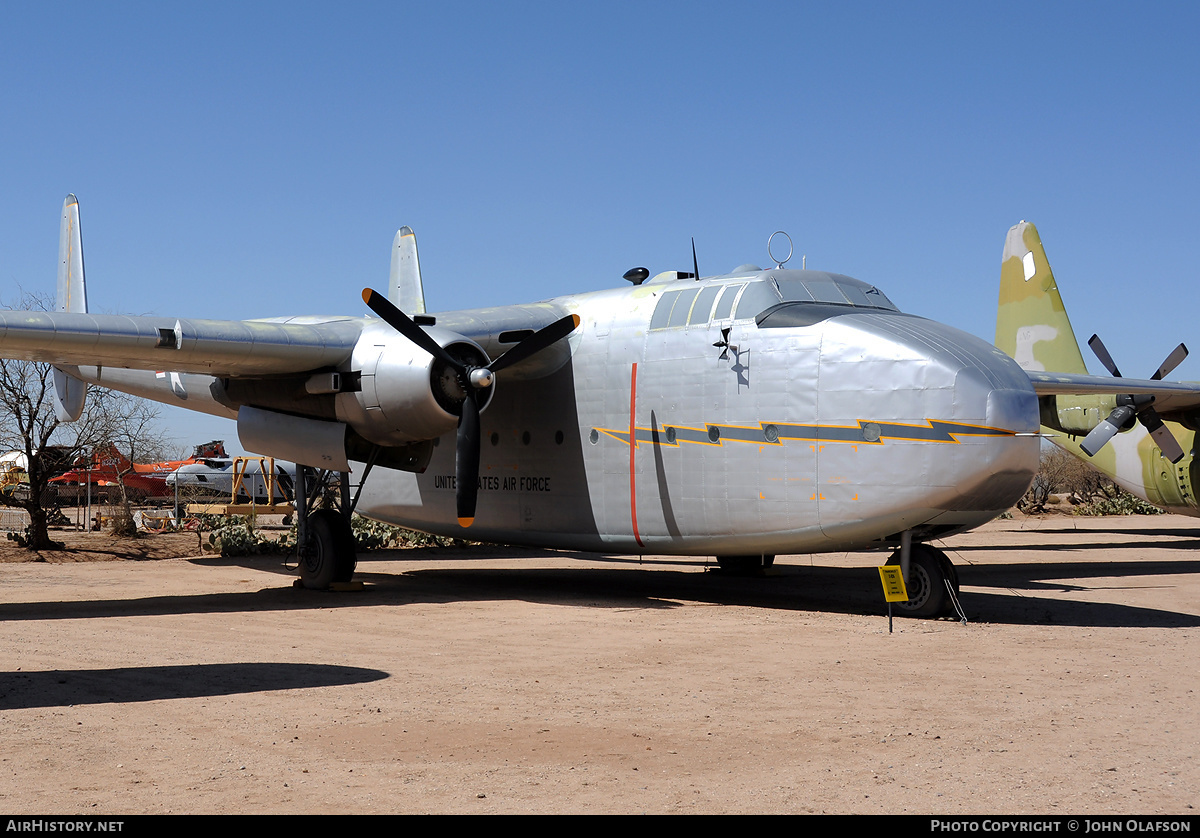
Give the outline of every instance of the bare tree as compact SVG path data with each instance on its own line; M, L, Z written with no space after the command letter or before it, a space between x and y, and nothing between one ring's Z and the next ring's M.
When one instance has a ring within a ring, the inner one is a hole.
M138 533L133 515L131 493L126 483L127 476L134 471L134 464L140 460L165 460L170 442L157 426L159 411L154 404L142 399L131 398L125 400L124 409L110 427L110 434L106 442L122 455L123 465L118 466L118 484L120 495L120 511L114 518L112 529L115 535L133 536Z
M51 365L0 358L0 449L23 452L29 490L0 496L0 503L24 509L31 517L25 545L33 551L60 549L63 545L50 539L45 504L49 497L49 480L80 456L107 442L130 439L150 429L150 419L157 414L151 407L147 413L137 406L142 400L101 388L90 388L84 411L77 422L61 423L54 410ZM47 300L25 293L19 303L22 310L47 309Z
M1127 494L1108 477L1076 456L1056 447L1042 450L1039 470L1026 494L1018 504L1018 508L1029 514L1038 514L1046 511L1052 495L1062 495L1073 507L1086 508L1099 501L1111 501Z

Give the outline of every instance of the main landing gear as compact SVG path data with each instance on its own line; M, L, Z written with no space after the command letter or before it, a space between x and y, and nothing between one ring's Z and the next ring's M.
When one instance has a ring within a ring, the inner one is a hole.
M356 567L355 541L350 523L353 505L350 499L349 474L321 470L306 466L297 465L296 498L298 566L301 583L305 588L325 590L332 584L349 582Z
M916 543L903 546L890 557L887 564L904 566L902 556L906 546L909 551L907 571L904 575L906 589L910 597L907 601L894 603L901 614L916 617L937 617L949 612L959 590L959 582L956 570L944 552L924 543ZM953 589L953 599L949 590Z

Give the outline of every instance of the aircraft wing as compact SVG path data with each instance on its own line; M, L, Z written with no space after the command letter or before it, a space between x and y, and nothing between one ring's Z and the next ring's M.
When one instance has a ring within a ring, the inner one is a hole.
M5 357L69 366L80 365L209 374L220 377L256 376L295 373L335 366L350 356L367 320L350 318L331 318L322 322L196 320L149 316L131 316L60 312L4 311L0 313L0 343Z
M1154 396L1154 407L1163 418L1170 419L1172 414L1200 411L1200 383L1175 382L1067 373L1031 371L1026 371L1038 396L1053 395L1113 395L1118 394Z

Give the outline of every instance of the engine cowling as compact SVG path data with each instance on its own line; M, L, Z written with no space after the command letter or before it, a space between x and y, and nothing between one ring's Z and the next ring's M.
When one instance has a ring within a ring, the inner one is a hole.
M352 358L352 369L361 372L358 392L342 392L336 398L337 419L347 423L366 440L386 446L436 438L454 430L457 426L466 392L456 372L401 335L383 327L366 331L356 345ZM484 366L490 361L479 345L458 333L429 326L425 332L453 356L471 366ZM481 410L490 402L494 387L487 387L476 394Z

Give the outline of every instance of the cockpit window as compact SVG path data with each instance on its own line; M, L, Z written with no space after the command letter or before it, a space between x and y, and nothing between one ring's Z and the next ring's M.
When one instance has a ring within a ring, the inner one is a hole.
M855 308L898 311L895 305L877 288L846 276L815 271L782 271L742 283L712 284L666 292L660 298L651 319L650 330L699 325L736 319L755 318L781 303L808 303L820 306L840 306L848 310Z
M777 279L783 301L790 301L809 302L814 301L813 295L802 281L798 279Z
M898 308L878 288L871 286L864 291L868 299L870 305L898 311Z
M838 275L809 272L802 277L786 277L777 279L783 300L787 302L813 302L897 310L893 303L875 287L851 278Z
M748 284L738 301L736 309L735 319L740 319L756 317L762 311L779 303L781 300L775 282L759 280Z
M818 277L804 279L804 283L812 295L815 301L828 303L843 304L850 302L842 292L841 286L831 279Z

